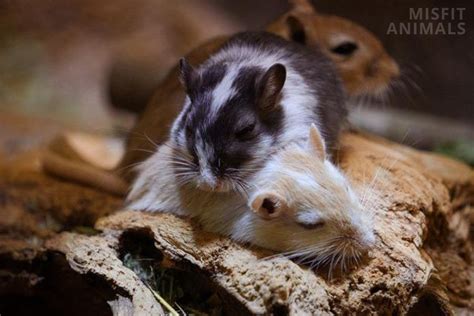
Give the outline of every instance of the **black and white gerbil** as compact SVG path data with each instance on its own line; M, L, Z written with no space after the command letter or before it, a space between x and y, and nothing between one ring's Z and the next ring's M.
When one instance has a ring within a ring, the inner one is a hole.
M228 42L197 69L181 59L181 77L187 96L183 109L173 125L170 138L174 153L173 166L180 183L194 183L199 189L223 192L245 190L245 179L263 166L264 162L279 148L297 140L305 139L310 125L314 122L324 138L325 146L331 150L336 143L339 133L346 119L345 96L340 79L330 60L317 49L310 49L265 32L248 32L235 35Z
M137 177L127 198L127 209L154 212L165 212L192 218L202 225L205 230L221 234L243 243L248 243L273 250L291 258L296 257L311 266L328 263L330 268L339 265L343 268L348 264L355 262L374 245L375 239L370 210L364 209L345 176L327 157L323 141L317 129L313 125L307 141L294 142L281 149L266 162L265 166L248 179L248 197L232 192L198 191L192 183L181 184L177 179L172 167L173 148L167 144L161 147L139 167Z

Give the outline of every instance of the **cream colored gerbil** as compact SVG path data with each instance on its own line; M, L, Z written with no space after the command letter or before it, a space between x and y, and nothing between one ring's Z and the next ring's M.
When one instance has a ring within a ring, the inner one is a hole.
M313 124L307 143L293 143L271 157L264 168L247 183L249 198L235 193L203 192L189 185L180 186L170 166L173 148L172 143L162 147L140 167L140 171L128 197L128 208L145 211L173 213L180 216L188 216L195 219L207 230L228 236L237 241L249 243L283 253L290 257L303 258L311 267L323 263L345 264L354 261L373 246L375 239L370 215L363 208L344 175L325 156L324 142Z
M268 220L268 225L261 225L258 230L258 238L262 246L277 250L290 251L295 256L303 256L310 262L315 264L326 259L331 260L334 255L341 260L350 259L355 259L370 248L374 243L374 235L370 216L363 208L359 200L342 172L326 159L324 144L317 129L313 125L310 130L309 142L306 147L295 145L282 152L269 162L265 168L257 175L260 179L259 189L251 195L249 206L260 217ZM295 234L291 232L302 228L303 233ZM280 237L271 232L278 231L278 235L283 232Z

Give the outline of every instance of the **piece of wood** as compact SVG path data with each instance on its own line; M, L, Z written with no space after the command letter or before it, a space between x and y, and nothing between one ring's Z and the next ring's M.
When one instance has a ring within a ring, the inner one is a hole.
M367 211L373 212L377 241L366 262L346 273L336 273L332 279L324 268L312 271L285 258L267 257L274 253L246 245L240 245L224 237L204 232L187 220L168 214L147 214L138 212L124 211L99 219L95 227L101 233L92 237L66 232L46 239L38 253L31 255L35 259L55 253L71 268L56 271L59 278L64 271L72 270L86 280L92 276L109 286L104 291L104 301L114 301L110 310L123 309L137 313L142 308L152 308L151 295L119 260L123 254L148 242L163 258L161 262L198 275L212 286L221 300L224 311L230 313L273 314L432 314L473 313L474 307L472 236L471 237L474 199L474 171L462 163L437 155L422 152L373 136L347 132L342 139L342 146L336 157L358 193L363 197ZM12 274L19 285L20 273L11 266L16 262L25 262L17 255L24 248L4 246L0 254L9 264L1 266L0 272ZM21 272L37 276L32 266L26 266ZM115 294L111 300L109 290ZM4 289L0 294L9 293Z

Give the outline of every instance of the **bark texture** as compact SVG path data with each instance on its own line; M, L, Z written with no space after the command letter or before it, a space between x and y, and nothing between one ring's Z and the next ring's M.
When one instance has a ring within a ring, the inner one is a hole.
M215 293L224 311L230 314L414 314L468 314L474 312L472 233L474 213L474 172L470 167L442 156L422 152L372 136L358 133L348 133L343 136L342 145L337 158L358 192L364 199L366 208L374 213L377 242L366 261L348 272L336 274L330 279L325 268L312 271L284 258L272 257L269 251L235 243L227 238L204 232L187 220L167 214L148 214L124 210L105 216L118 208L120 200L86 188L49 178L34 169L9 165L0 169L0 310L7 311L13 307L12 302L28 302L27 306L50 311L73 309L73 313L98 312L118 315L158 313L163 309L139 277L124 265L125 255L146 244L152 249L146 254L162 264L199 277L198 283ZM83 228L95 222L95 230Z

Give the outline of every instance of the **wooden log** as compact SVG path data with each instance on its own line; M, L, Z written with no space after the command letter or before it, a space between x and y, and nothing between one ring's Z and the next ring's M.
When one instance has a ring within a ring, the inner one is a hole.
M160 264L198 277L200 281L193 281L195 286L204 286L215 294L224 312L238 314L445 314L474 312L472 225L474 198L474 171L462 163L434 154L422 152L373 136L347 132L343 137L341 149L336 157L358 193L365 197L367 210L373 211L377 241L367 261L345 273L337 272L329 279L327 269L323 268L313 271L304 266L282 257L268 257L274 254L266 250L236 243L224 237L204 232L190 221L167 214L150 214L128 211L122 211L99 219L95 226L100 233L94 236L86 236L75 233L63 233L46 239L37 254L30 255L35 259L55 254L70 268L57 270L57 277L71 270L82 277L87 286L81 286L78 290L91 288L88 278L92 276L104 283L104 301L113 301L109 311L118 314L124 312L137 314L145 308L152 308L151 293L124 264L125 255L147 244L152 250L142 255L154 258ZM32 264L16 270L12 268L15 262L24 262L16 255L24 248L4 246L1 255L7 264L0 265L0 271L15 276L18 284L21 273L36 275ZM4 289L0 296L12 295ZM52 275L40 274L46 281Z

